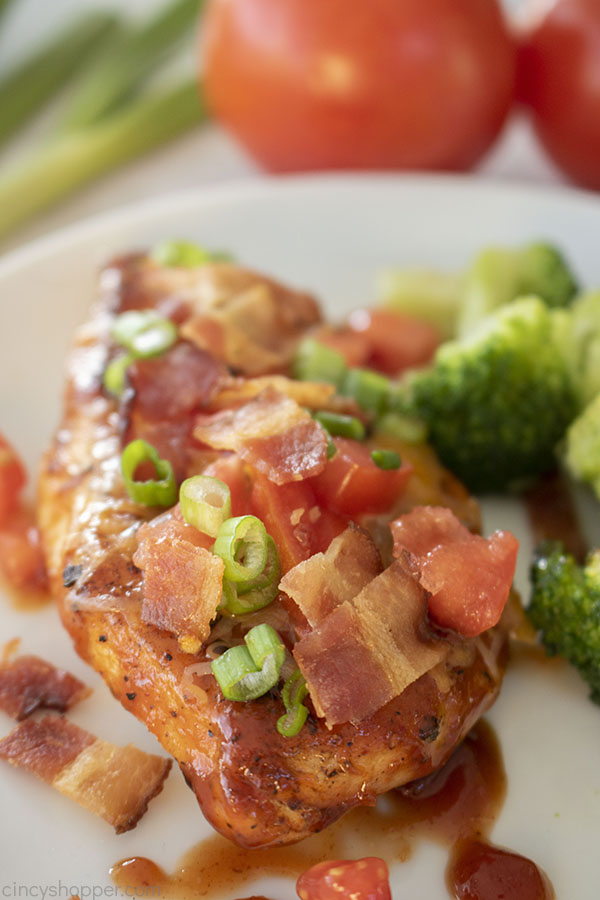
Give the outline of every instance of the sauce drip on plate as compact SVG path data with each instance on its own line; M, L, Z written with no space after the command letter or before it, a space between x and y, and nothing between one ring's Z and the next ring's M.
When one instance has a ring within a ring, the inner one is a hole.
M578 516L568 484L562 473L555 471L546 475L523 495L528 513L534 544L538 544L543 540L552 540L561 541L567 550L580 562L584 560L589 548L582 532Z
M149 886L159 888L161 898L209 898L221 893L242 889L261 876L286 876L294 879L307 868L326 859L380 856L389 863L408 859L417 840L423 837L454 848L447 875L448 891L459 900L496 900L502 894L484 893L490 883L524 863L539 875L539 884L546 884L545 878L530 861L490 846L484 842L502 806L506 790L506 779L499 746L491 727L484 722L479 722L442 768L433 774L381 798L376 808L357 808L322 833L297 845L261 850L244 850L217 836L202 841L184 855L173 874L168 874L146 857L133 857L117 863L111 870L112 879L122 889ZM511 900L549 900L553 893L531 893L510 894ZM472 873L472 866L482 869L478 881Z
M554 892L546 875L529 859L478 840L472 840L458 843L453 851L446 874L447 884L450 894L458 900L540 900L553 900Z

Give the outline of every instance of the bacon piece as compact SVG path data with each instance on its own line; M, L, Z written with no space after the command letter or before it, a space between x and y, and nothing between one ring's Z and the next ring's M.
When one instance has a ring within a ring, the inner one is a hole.
M280 582L280 589L296 603L313 629L337 607L353 598L373 579L381 572L381 558L370 535L352 523L344 532L332 541L325 553L321 552L298 564L287 573Z
M275 389L279 394L287 396L303 407L314 409L321 409L328 408L336 390L333 385L322 382L300 381L294 380L282 375L268 375L252 378L244 378L240 377L233 379L231 383L218 392L211 402L211 409L217 410L230 408L241 404L256 397L268 387Z
M194 431L194 438L214 448L237 451L240 456L278 485L299 481L317 474L324 469L327 459L327 437L323 428L293 400L269 387L255 398L237 409L224 411L197 421Z
M440 626L455 630L467 637L474 637L497 624L508 598L515 570L519 541L509 532L497 531L488 539L473 534L459 522L449 510L437 507L418 507L414 510L392 523L391 528L394 538L394 552L396 556L407 553L411 567L423 588L430 593L429 616Z
M119 747L99 739L63 718L56 716L47 716L41 720L29 720L20 725L0 742L0 757L32 773L78 803L106 820L119 833L132 829L146 811L149 801L160 792L171 766L171 761L145 753L131 745Z
M427 601L425 592L412 577L404 560L397 560L372 581L353 599L346 601L336 608L310 633L300 639L293 649L294 656L305 677L317 714L324 717L328 726L349 722L357 724L398 696L412 683L444 659L448 651L448 644L428 636L426 622Z
M154 420L176 419L208 405L216 393L231 380L224 366L209 353L186 342L181 342L162 355L154 358L137 360L128 367L129 390L134 393L129 402L134 404L136 410L142 417Z
M144 596L141 615L142 620L175 634L183 651L196 654L210 633L210 625L221 599L224 565L222 560L207 549L212 543L211 539L183 521L177 508L176 512L170 511L141 526L138 532L138 548L133 557L134 564L144 572Z
M120 408L124 443L140 437L156 447L160 457L170 460L179 481L186 477L195 448L191 436L194 412L209 405L214 395L229 382L230 377L224 366L209 354L186 343L179 343L160 357L138 360L128 367L128 385Z
M24 655L12 660L8 660L0 664L0 709L18 721L22 721L38 708L54 709L62 713L90 694L90 689L74 676L36 656Z
M183 325L181 333L184 338L213 353L235 371L248 375L257 375L286 368L291 363L297 342L308 327L318 321L318 311L314 300L308 296L287 290L263 277L250 276L242 271L243 277L238 291L230 293L225 302L200 305L206 307Z

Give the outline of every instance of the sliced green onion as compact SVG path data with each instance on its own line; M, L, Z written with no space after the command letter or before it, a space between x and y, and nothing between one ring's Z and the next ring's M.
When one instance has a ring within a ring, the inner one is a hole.
M224 696L228 699L236 701L246 701L258 698L275 686L279 680L281 667L285 658L285 648L277 632L270 625L264 624L251 629L245 636L246 647L236 646L211 662L211 669L220 686Z
M226 520L220 527L212 551L223 559L225 566L224 574L227 579L236 583L248 582L254 579L264 571L267 560L267 532L262 522L255 516L247 515Z
M167 460L160 458L158 452L152 445L141 439L137 439L128 444L121 456L121 469L128 495L136 502L149 506L173 506L177 499L177 487L171 463ZM156 472L156 478L142 481L135 480L136 469L144 462L152 463Z
M308 716L308 708L302 704L297 704L280 717L277 722L277 730L283 737L291 737L295 736L300 732Z
M253 627L246 635L244 639L250 653L255 664L258 668L262 668L267 658L271 655L273 655L279 671L286 657L285 647L280 637L273 627L265 623Z
M277 589L281 575L281 566L279 556L276 545L272 537L267 534L267 541L266 546L267 556L265 565L263 571L255 578L249 581L238 584L238 591L243 594L253 591L258 591L275 586Z
M186 267L194 267L204 265L210 262L219 261L228 261L233 258L227 253L222 251L210 251L203 247L184 240L169 240L158 245L151 251L151 257L158 263L165 266Z
M286 682L282 690L282 698L287 712L277 720L277 731L285 737L292 737L299 733L305 722L308 715L308 709L302 702L307 695L308 689L304 677L299 669L296 669Z
M304 677L300 669L296 669L284 684L282 691L282 699L287 710L299 704L304 700L308 693L308 688Z
M343 394L353 397L360 408L377 416L381 415L387 407L390 385L389 379L382 375L371 370L359 368L350 368L347 373L342 389Z
M153 310L132 310L119 315L116 319L111 330L112 337L132 353L136 358L146 358L155 356L162 353L175 343L177 336L177 328L170 320L160 316Z
M399 455L396 451L387 449L376 449L371 452L371 457L376 466L384 470L397 470L401 465L401 459Z
M179 497L183 519L200 531L212 537L216 537L220 527L231 515L231 502L230 489L223 481L209 476L199 475L186 479L181 485Z
M332 438L328 434L326 457L328 460L333 458L337 452L337 448Z
M281 569L279 557L276 546L272 538L267 534L267 560L264 570L257 578L250 581L236 584L224 578L223 585L223 595L219 609L223 612L233 615L243 615L257 611L270 604L278 594Z
M133 362L134 358L131 354L121 354L113 359L108 365L105 370L103 380L104 387L109 393L115 397L120 397L124 391L125 385L127 368Z
M300 380L317 381L322 381L334 384L339 388L345 379L347 367L344 355L312 338L308 338L299 343L293 365L293 371L294 377Z
M342 414L335 413L324 410L320 410L314 414L314 418L320 423L331 436L338 436L360 440L364 439L366 432L363 423L358 419L354 417Z
M396 413L388 413L377 421L375 435L386 435L411 443L423 443L427 438L427 429L425 424L421 420Z
M257 669L246 646L237 646L231 648L211 662L211 669L224 695L227 699L239 701L251 699L249 686L245 680L250 676L262 674Z

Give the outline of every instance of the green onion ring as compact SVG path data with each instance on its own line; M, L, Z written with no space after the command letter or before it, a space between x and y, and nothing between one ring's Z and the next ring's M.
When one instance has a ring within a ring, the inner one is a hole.
M111 330L112 337L123 346L136 358L147 358L159 355L173 345L177 339L177 328L172 321L159 315L155 310L132 310L124 312L116 318Z
M177 487L171 463L167 460L160 458L158 452L152 445L141 439L137 439L128 444L123 451L121 457L121 470L128 495L133 501L149 506L173 506L177 499ZM149 462L153 464L158 478L141 481L135 480L135 474L138 467L142 462Z
M278 594L281 571L281 567L276 546L271 536L267 535L267 561L263 572L255 579L246 583L233 583L224 578L223 583L223 594L219 608L221 612L231 615L243 615L260 610L270 604Z
M230 581L237 583L246 583L253 580L264 571L267 560L267 534L264 524L256 516L247 515L228 519L220 527L213 548L213 552L222 558L225 564L224 575Z
M220 527L231 515L231 499L229 487L222 481L213 477L202 475L198 475L187 479L181 485L179 496L182 514L185 521L204 533L212 537L216 537Z
M133 362L134 358L130 353L124 353L113 358L106 368L103 377L103 384L108 393L117 398L121 396L125 388L127 367Z
M230 700L245 702L262 696L275 686L279 680L281 667L285 658L285 648L277 632L270 625L262 624L250 630L244 637L246 647L238 646L232 648L211 662L211 668L224 696Z

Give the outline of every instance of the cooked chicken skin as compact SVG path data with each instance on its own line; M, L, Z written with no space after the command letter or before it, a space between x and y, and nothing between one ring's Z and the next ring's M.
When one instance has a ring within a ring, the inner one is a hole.
M506 637L500 626L472 641L453 637L445 661L404 690L402 694L359 725L343 724L330 729L313 712L297 737L285 738L275 728L283 709L277 689L255 701L240 704L224 699L212 675L189 670L207 659L204 652L192 656L181 651L176 637L142 621L143 573L133 564L138 526L156 513L129 500L120 474L119 457L131 423L131 405L119 404L105 394L101 379L108 359L115 351L109 332L114 315L126 309L155 307L179 321L199 321L218 306L221 323L226 322L228 304L238 305L239 293L264 284L280 317L272 329L284 329L286 338L275 354L272 334L269 360L278 354L280 371L285 370L285 355L303 330L318 322L317 307L309 296L292 292L254 274L226 264L213 264L197 270L161 270L143 257L127 257L103 272L101 296L89 324L80 330L70 361L63 421L43 461L39 489L39 520L52 586L58 598L60 614L79 654L100 673L117 699L146 725L178 762L207 819L223 835L248 848L295 842L327 826L356 804L372 804L378 794L422 776L439 766L497 696L506 657ZM190 474L215 456L198 447L189 453L187 431L175 451L180 471ZM450 500L465 520L472 514L472 504L458 488ZM448 474L434 470L447 493ZM276 603L275 613L285 622L288 613ZM240 371L238 366L225 354L223 362ZM448 494L436 502L449 505Z

